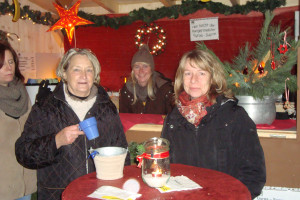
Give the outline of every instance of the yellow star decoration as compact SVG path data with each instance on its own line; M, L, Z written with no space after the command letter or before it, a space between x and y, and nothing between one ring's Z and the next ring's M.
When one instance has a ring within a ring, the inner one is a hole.
M89 21L78 16L77 15L81 0L78 0L71 8L66 10L57 4L53 2L54 7L55 7L60 17L60 18L47 32L59 29L65 28L70 45L72 42L75 26L91 24L95 24L93 22Z

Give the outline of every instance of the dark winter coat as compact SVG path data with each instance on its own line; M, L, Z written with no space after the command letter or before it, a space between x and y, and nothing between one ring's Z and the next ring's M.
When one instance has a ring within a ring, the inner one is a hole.
M167 79L160 74L160 76L154 80L154 87L156 87L155 91L155 98L156 99L152 100L148 97L147 96L146 101L145 105L141 99L137 99L136 103L132 105L134 98L133 92L131 92L128 88L128 84L125 84L121 90L120 94L119 105L119 109L120 113L125 113L148 114L161 114L165 115L172 111L174 104L174 92L172 82L168 79Z
M88 157L88 150L106 146L119 146L127 148L127 142L124 134L122 125L116 108L103 88L99 85L96 101L85 117L88 118L92 116L96 117L98 123L99 137L91 141L87 140L86 135L80 135L72 144L56 148L55 135L64 128L68 126L78 124L79 120L77 116L65 100L63 89L63 83L59 83L55 90L40 106L36 104L34 105L24 128L22 135L16 142L16 156L19 163L26 167L33 169L37 169L38 185L38 199L45 200L56 200L61 199L61 195L63 191L70 182L79 177L88 173L95 171L95 167L92 159ZM127 155L126 164L130 164L129 156Z
M197 127L190 123L182 116L177 107L166 117L163 128L162 137L168 139L170 143L170 158L172 163L178 163L201 167L220 171L228 174L238 179L247 186L253 198L259 195L266 181L266 173L264 155L257 133L256 126L242 107L238 106L236 101L227 99L220 95L217 99L217 103L207 108L207 115L201 121Z

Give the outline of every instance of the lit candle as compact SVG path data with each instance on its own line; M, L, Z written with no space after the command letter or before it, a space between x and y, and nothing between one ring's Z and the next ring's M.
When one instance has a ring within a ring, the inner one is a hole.
M152 173L152 177L162 177L162 174L161 169L157 168L155 172L154 170Z

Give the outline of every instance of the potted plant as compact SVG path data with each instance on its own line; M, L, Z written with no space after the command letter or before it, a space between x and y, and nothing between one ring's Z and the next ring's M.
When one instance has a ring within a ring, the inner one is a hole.
M292 67L296 64L297 56L297 49L300 43L287 37L286 34L288 30L280 32L280 26L275 27L269 25L274 17L273 13L270 11L265 12L265 20L260 34L260 38L256 47L250 50L250 45L246 43L245 47L240 49L239 55L230 63L226 62L222 63L218 57L202 43L197 43L197 48L209 51L220 63L224 67L227 78L227 82L228 86L234 93L239 100L240 105L252 105L255 106L260 105L260 107L254 109L252 106L249 107L243 106L256 124L271 124L275 118L276 113L275 106L275 98L283 94L287 88L292 92L297 90L297 77L291 74Z
M129 141L128 147L128 151L129 149L131 163L132 165L137 164L138 164L137 160L136 159L137 156L143 154L145 151L143 143L139 143L132 141L130 143Z

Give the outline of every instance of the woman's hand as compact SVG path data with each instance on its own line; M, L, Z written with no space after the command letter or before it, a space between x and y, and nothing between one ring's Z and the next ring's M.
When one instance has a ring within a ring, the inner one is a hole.
M72 144L75 140L76 140L79 135L83 135L84 133L84 132L79 130L79 125L77 124L75 125L74 125L66 127L59 132L58 133L55 137L56 142L56 146L58 150L61 146Z

